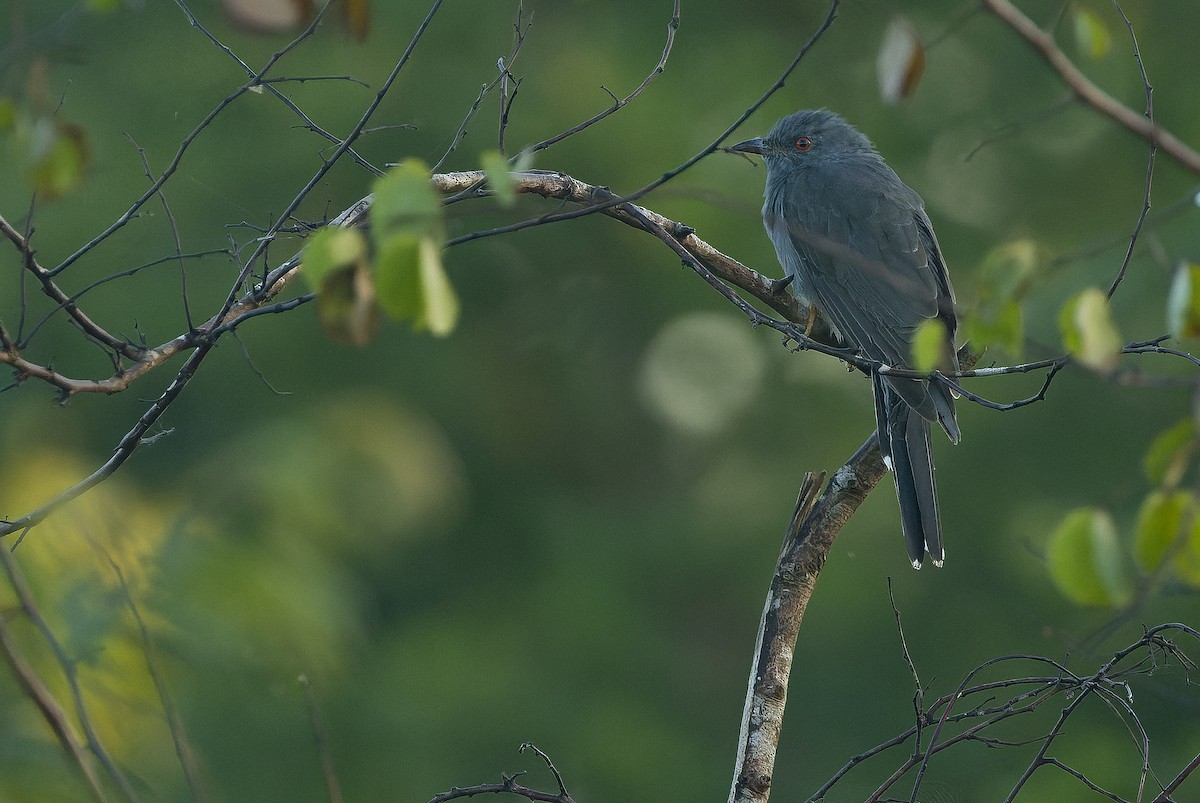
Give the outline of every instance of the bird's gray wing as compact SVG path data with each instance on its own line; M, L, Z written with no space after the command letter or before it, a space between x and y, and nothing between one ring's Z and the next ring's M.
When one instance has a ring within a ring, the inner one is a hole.
M809 171L804 181L792 183L775 203L766 225L786 271L796 274L797 291L806 296L850 345L859 348L866 357L897 368L911 365L910 340L917 326L926 319L948 316L948 330L953 333L953 299L946 270L919 198L881 160L834 162ZM888 377L888 383L922 418L941 422L954 442L958 435L949 392L926 381Z

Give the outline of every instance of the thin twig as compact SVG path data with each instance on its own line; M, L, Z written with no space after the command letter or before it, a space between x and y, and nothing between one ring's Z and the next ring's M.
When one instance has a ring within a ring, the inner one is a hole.
M1182 784L1193 773L1200 767L1200 754L1197 754L1177 775L1172 781L1165 786L1160 794L1154 799L1153 803L1170 803L1172 796Z
M549 770L552 774L557 784L561 798L565 801L570 801L570 796L567 791L563 777L553 762L547 754L531 742L526 742L519 746L518 752L523 752L528 749L536 754L546 765Z
M36 260L28 238L18 231L0 214L0 232L21 251L25 269L38 280L44 293L68 314L85 335L104 346L129 358L136 359L140 354L140 350L123 339L113 336L95 322L74 303L71 299L53 280L54 271L45 268Z
M284 56L314 33L322 17L319 12L310 25L283 48L271 55L263 67L248 80L219 102L185 137L161 175L128 209L106 228L63 260L48 272L51 277L56 276L108 238L132 220L142 208L175 173L191 145L212 123L219 116L237 100L260 85L267 72ZM185 13L189 13L183 0L175 0Z
M500 59L498 66L498 75L482 87L477 98L468 110L446 150L430 170L436 174L467 134L469 124L479 110L489 93L506 81L512 67L518 58L532 24L532 19L521 28L523 5L518 3L516 19L513 24L514 32L514 43L507 59ZM500 149L503 154L503 135L500 139ZM501 106L506 105L502 99Z
M83 732L88 750L95 756L112 781L126 798L136 803L140 798L130 782L103 745L95 731L83 697L75 661L70 657L45 620L17 563L10 550L0 546L0 561L25 615L35 626L54 656L66 680L72 696L75 716Z
M1107 291L1107 296L1111 299L1124 278L1133 255L1138 238L1151 207L1151 189L1158 146L1151 141L1148 155L1142 207L1133 231L1130 236L1126 252L1118 271ZM1153 124L1153 89L1145 68L1132 24L1117 1L1113 0L1113 4L1126 25L1132 48L1133 55L1143 84L1145 95L1144 117Z
M165 191L161 186L157 193L170 229L175 247L175 256L179 265L183 311L188 331L192 331L194 327L188 298L186 265L183 255L182 243L177 224L166 197ZM153 185L154 179L145 150L136 142L130 134L126 133L126 137L135 149L143 166L145 176Z
M184 724L158 665L153 640L122 569L106 548L90 536L88 540L113 571L127 608L133 617L138 630L148 674L156 690L179 763L193 799L201 803L207 800L194 750Z
M653 69L633 91L623 98L613 97L613 102L610 106L578 124L559 133L538 142L525 149L529 153L536 153L585 130L615 113L641 95L665 69L671 52L680 23L680 0L674 0L672 15L668 25L667 37L659 60ZM605 89L611 97L612 93Z
M157 258L143 264L107 275L96 280L70 295L67 300L73 304L77 303L81 298L96 288L117 280L130 277L150 268L163 264L176 262L180 258L187 260L219 255L231 257L233 252L227 248L204 250L182 254L174 254ZM22 340L22 345L27 345L38 331L48 323L56 313L65 308L61 304L49 310L30 328L28 336Z
M302 674L297 678L304 690L307 709L326 785L326 791L331 803L342 803L343 799L340 784L332 758L328 735L312 683L308 676Z
M366 84L350 77L327 76L296 78L284 77L267 79L258 75L258 85L264 88L302 120L304 127L334 144L340 144L341 140L318 125L292 100L276 88L274 84L284 82L302 82L316 80L341 80L365 86ZM216 47L227 55L245 71L248 76L256 77L255 71L230 48L201 23L184 1L177 0L177 4L183 12L191 25L207 38ZM360 165L375 175L382 175L383 171L371 164L353 149L349 149L346 154ZM316 15L310 28L314 30L318 22L323 18L332 2L328 0Z
M722 144L756 111L785 84L802 60L833 23L841 0L831 0L829 9L823 21L777 80L710 144L675 168L664 173L657 179L630 193L567 212L546 214L538 217L464 235L450 240L448 244L453 245L487 237L518 231L528 228L581 217L603 211L618 205L638 200L691 168L708 156L721 149Z
M103 802L107 797L95 772L85 748L75 731L69 716L35 671L23 657L8 626L7 618L0 613L0 649L22 688L25 696L33 702L53 732L64 752L87 784L95 800Z
M249 278L257 261L264 256L271 240L283 221L288 220L357 139L385 98L409 60L441 6L444 0L435 0L387 77L363 111L356 123L328 160L319 167L304 186L283 209L276 224L269 228L246 261L237 279L231 287L217 317L224 318L238 302L238 295L243 285ZM264 293L268 291L265 285L259 292Z

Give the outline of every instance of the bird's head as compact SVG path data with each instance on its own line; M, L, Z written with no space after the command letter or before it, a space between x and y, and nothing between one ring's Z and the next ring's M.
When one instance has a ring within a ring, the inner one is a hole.
M874 149L869 139L834 112L821 109L799 111L781 119L766 136L746 140L730 147L731 152L762 154L769 168L789 164L802 165L813 162L839 158L856 153L872 153Z

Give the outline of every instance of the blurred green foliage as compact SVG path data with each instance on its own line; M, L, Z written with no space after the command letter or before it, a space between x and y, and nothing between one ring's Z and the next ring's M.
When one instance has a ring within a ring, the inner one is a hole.
M188 799L125 593L143 616L213 799L325 800L300 674L312 679L346 800L426 800L438 791L529 768L531 785L553 782L520 742L532 741L555 758L577 800L713 800L726 793L760 602L804 471L837 468L872 430L870 383L820 355L789 353L772 334L751 329L656 240L594 216L447 249L443 263L462 305L457 329L436 339L391 322L362 350L331 343L311 307L251 322L218 349L162 422L171 433L143 447L119 474L31 532L17 553L49 622L76 662L98 733L150 800ZM775 794L798 800L854 755L910 725L912 686L888 602L889 575L914 661L935 693L949 692L971 668L1002 653L1048 654L1088 673L1150 623L1200 620L1194 588L1161 588L1103 639L1087 639L1113 616L1112 608L1074 606L1054 587L1048 567L1051 537L1070 509L1104 510L1126 569L1168 547L1133 546L1147 488L1139 463L1155 436L1191 411L1188 388L1137 382L1138 376L1195 377L1182 359L1125 356L1127 383L1074 367L1061 372L1044 402L1004 414L961 403L962 445L937 447L942 515L951 557L941 572L908 569L891 488L881 487L847 525L827 562L799 639ZM1147 146L1084 108L1059 103L1066 90L1023 42L982 12L951 25L972 3L938 0L903 5L927 45L924 73L908 101L885 106L875 85L875 56L895 3L843 3L838 20L785 87L736 134L757 135L793 109L828 105L862 128L927 203L965 311L990 310L997 333L987 359L1041 358L1059 353L1058 311L1071 296L1112 281L1142 202ZM65 2L15 2L1 12L13 23L0 78L9 118L52 114L86 133L88 169L56 199L32 202L29 165L11 132L0 165L0 214L18 225L31 210L38 259L52 266L116 219L148 186L133 140L161 172L187 133L246 76L166 2L95 13ZM826 12L824 3L765 2L744 8L688 1L668 68L641 98L605 122L536 155L535 164L622 192L649 182L705 146L773 81ZM332 148L267 93L243 96L193 143L166 189L184 253L218 251L186 262L192 315L219 307L253 239L297 193ZM526 0L533 27L512 72L521 79L505 141L511 153L584 120L636 85L659 59L671 3ZM515 3L447 2L356 149L375 163L440 159L471 104L510 51ZM78 397L62 408L33 380L0 396L0 515L19 516L93 470L167 381L174 362L115 397ZM375 3L370 35L361 45L331 23L282 60L275 75L356 77L276 85L329 132L349 131L428 9L422 2ZM1159 156L1150 221L1110 312L1123 337L1146 340L1167 331L1167 294L1176 265L1200 260L1194 177ZM764 172L736 157L716 154L643 200L728 253L772 276L778 271L758 214ZM1200 4L1127 3L1155 92L1156 118L1186 142L1200 143L1193 42ZM9 673L0 673L0 800L82 800L59 748ZM155 345L186 330L177 260L167 260L84 295L87 312L114 332ZM1058 38L1091 77L1134 109L1145 102L1124 29L1108 3L1086 2L1089 18ZM59 278L69 292L173 254L173 233L160 206L154 205ZM1197 705L1163 672L1135 689L1158 771L1169 778L1193 754ZM1001 799L1030 755L967 744L930 766L929 788L954 799ZM1098 782L1131 796L1140 761L1121 721L1100 708L1080 712L1074 760ZM44 326L25 355L72 376L104 378L113 366L58 314ZM538 197L468 202L446 209L449 237L556 209ZM367 193L369 174L343 160L305 201L299 216L318 222ZM12 248L0 248L0 321L16 328L24 286L29 325L47 313ZM478 169L496 147L496 97L489 98L443 169ZM214 4L195 5L203 21L255 69L288 41L231 29ZM47 648L18 614L7 619L60 700L68 697ZM1040 375L975 380L970 389L1000 401L1033 394ZM901 757L851 776L831 800L861 800ZM1048 774L1030 792L1042 799L1073 799L1075 780ZM283 236L268 251L273 266L303 245ZM1096 24L1112 35L1108 55L1098 52ZM1195 482L1185 457L1173 488Z

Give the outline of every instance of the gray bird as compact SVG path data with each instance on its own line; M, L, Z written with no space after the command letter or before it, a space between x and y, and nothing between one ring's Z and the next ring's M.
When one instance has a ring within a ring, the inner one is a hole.
M894 368L911 366L911 338L917 326L927 319L941 319L946 332L944 371L954 369L955 300L945 263L920 196L901 181L874 148L868 138L836 114L826 110L802 110L780 120L766 136L734 144L733 151L763 155L767 169L763 220L793 293L828 324L837 340L869 359ZM938 422L954 444L960 439L952 394L946 386L927 380L872 374L878 441L885 464L893 471L908 554L915 569L920 567L926 551L937 567L944 559L930 439L930 423Z

